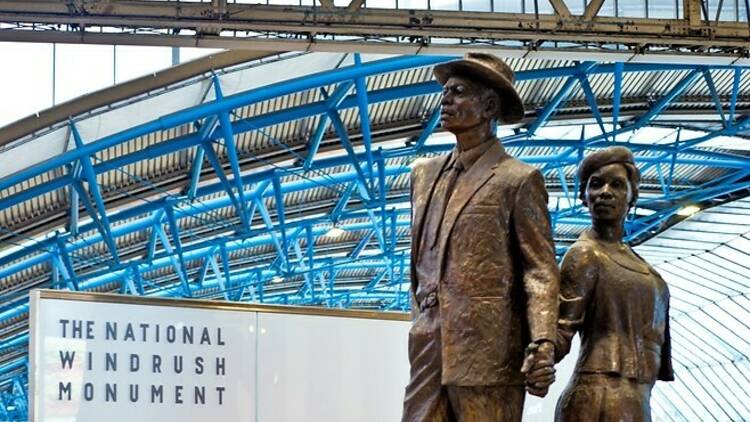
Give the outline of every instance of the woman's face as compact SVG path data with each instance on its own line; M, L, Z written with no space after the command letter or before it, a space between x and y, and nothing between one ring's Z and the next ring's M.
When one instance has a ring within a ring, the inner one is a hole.
M621 221L627 213L632 196L632 191L627 172L624 166L618 163L614 163L602 167L597 170L589 177L586 189L586 200L589 211L594 219L608 221Z

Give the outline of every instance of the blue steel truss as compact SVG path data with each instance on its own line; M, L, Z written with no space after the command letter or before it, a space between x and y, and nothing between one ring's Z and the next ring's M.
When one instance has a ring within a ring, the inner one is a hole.
M435 81L367 91L366 78L374 75L433 65L453 58L438 56L409 56L362 62L358 54L352 65L225 96L218 76L212 80L215 99L103 138L84 142L73 119L68 123L75 149L0 180L0 191L54 169L65 168L65 174L1 199L1 210L56 190L66 189L73 204L82 204L89 218L81 221L77 206L72 206L65 229L35 240L17 237L19 248L0 257L0 280L44 263L52 269L46 282L36 287L75 290L106 290L135 295L194 297L220 297L226 300L339 307L373 306L390 310L405 310L409 308L408 285L410 208L408 194L390 191L394 179L410 172L409 164L416 156L447 152L452 146L426 142L438 127L439 110L432 111L424 121L422 133L399 147L376 149L367 107L377 103L438 93L441 89ZM588 226L587 212L576 200L579 182L571 172L586 151L626 142L635 152L642 171L657 170L660 185L654 194L641 196L636 211L626 220L628 240L638 243L675 221L675 213L685 205L719 199L748 189L750 157L701 146L720 136L740 136L750 131L750 115L738 114L739 80L745 69L722 66L706 66L584 62L568 67L517 72L518 81L563 78L557 93L529 122L502 141L515 156L540 167L560 199L551 211L553 226ZM181 194L167 194L118 210L108 210L96 176L134 163L193 148L196 154ZM307 143L306 153L292 164L244 174L234 140L239 134L310 116L321 116ZM658 119L689 87L703 77L716 104L700 137L664 143L631 143L628 138L641 129L654 125L679 127L682 123ZM21 419L26 411L26 330L0 341L0 353L15 353L19 356L0 367L0 419ZM685 70L685 76L644 112L632 119L623 119L621 107L623 73ZM587 137L583 129L579 139L550 139L539 135L577 88L584 92L595 134ZM285 212L286 196L323 187L337 190L338 197L328 213L294 217ZM321 89L323 101L233 120L236 108L310 89ZM186 124L194 125L195 132L106 160L96 158L101 151L145 135ZM3 294L0 322L15 319L28 313L27 291ZM612 105L600 108L589 82L591 76L609 74L614 80ZM721 175L703 183L690 185L676 175L676 167L708 167L721 170ZM117 247L117 238L142 232L149 240L143 255L126 257ZM328 253L322 246L332 226L356 235L342 253ZM720 98L711 79L711 70L731 70L736 75L730 97ZM329 127L335 131L342 153L333 157L318 157L318 150ZM340 112L355 107L362 121L356 143L343 123ZM337 279L341 271L370 269L376 275L364 283L354 284ZM180 224L189 219L201 220L216 234L199 238ZM268 247L267 259L241 255L242 251ZM217 181L203 186L197 183L209 165ZM232 206L236 219L217 220L214 213ZM94 255L82 252L99 243L105 253ZM558 255L565 251L565 243L559 244ZM349 170L331 172L344 165Z

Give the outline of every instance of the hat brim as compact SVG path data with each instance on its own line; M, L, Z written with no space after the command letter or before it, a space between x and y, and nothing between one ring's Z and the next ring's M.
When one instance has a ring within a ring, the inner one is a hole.
M522 120L524 116L524 107L521 99L511 82L501 74L494 71L474 62L462 59L440 64L435 66L433 72L440 85L444 85L451 76L470 76L477 77L484 84L491 88L495 89L501 100L501 104L500 111L497 117L502 123L516 123Z

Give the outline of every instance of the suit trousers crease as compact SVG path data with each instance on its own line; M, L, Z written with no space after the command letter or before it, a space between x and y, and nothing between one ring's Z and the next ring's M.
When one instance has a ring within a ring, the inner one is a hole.
M441 376L442 370L440 324L439 306L425 308L417 317L409 334L409 356L411 367L411 380L406 389L402 422L521 422L525 394L523 386L443 386Z

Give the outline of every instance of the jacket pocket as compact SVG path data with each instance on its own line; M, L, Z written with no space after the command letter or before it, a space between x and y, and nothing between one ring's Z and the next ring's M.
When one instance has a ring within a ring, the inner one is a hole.
M507 374L509 350L509 308L505 298L497 296L478 296L476 297L465 297L458 300L462 304L444 314L443 325L444 359L444 367L448 379L464 385L486 385L500 382L503 374ZM448 309L451 304L443 304L441 311Z

